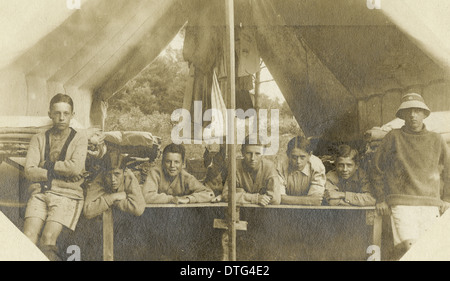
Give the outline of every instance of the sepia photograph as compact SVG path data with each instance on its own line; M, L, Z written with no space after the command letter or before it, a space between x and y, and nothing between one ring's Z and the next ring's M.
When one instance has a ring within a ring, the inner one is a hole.
M450 261L450 91L450 0L32 0L0 0L0 181L0 261L158 261L173 267L174 276L211 278L245 276L276 277L272 262L331 261Z

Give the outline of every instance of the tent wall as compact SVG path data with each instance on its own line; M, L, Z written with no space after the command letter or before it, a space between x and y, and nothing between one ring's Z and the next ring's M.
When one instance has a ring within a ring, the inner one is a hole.
M104 118L104 108L100 106L127 82L145 68L167 45L187 20L187 12L192 8L189 3L181 0L138 0L134 1L112 0L91 0L83 3L80 9L68 15L64 21L31 46L24 46L25 51L21 53L0 71L1 95L9 102L0 104L1 115L19 115L38 116L47 115L49 101L53 95L60 92L71 95L75 104L76 119L85 126L101 125Z
M437 81L431 81L428 83L408 86L403 88L395 88L387 91L358 101L359 128L360 134L375 126L380 126L387 123L395 118L395 114L401 102L401 98L405 93L414 92L421 94L424 98L426 103L432 111L450 111L450 80L439 80Z
M27 85L25 76L22 72L5 70L0 72L0 95L3 101L0 104L0 115L27 115L27 111L28 103Z
M252 15L258 31L258 47L265 62L278 84L304 132L309 136L320 136L331 141L347 141L360 137L365 130L392 120L402 95L407 92L414 91L430 97L430 103L435 104L435 110L449 110L448 103L439 101L447 99L448 91L445 85L440 85L448 76L448 70L431 58L408 32L399 29L393 21L380 10L368 9L365 1L350 0L346 1L309 0L301 1L289 0L283 1L263 0L252 2Z
M6 69L0 73L0 90L2 99L7 102L0 103L0 115L7 116L47 116L48 112L48 107L51 97L58 93L64 93L69 95L74 99L75 115L75 119L85 127L90 126L89 116L90 110L90 106L92 99L92 91L71 87L66 88L60 83L48 81L40 77L34 76L25 76L24 72L10 71Z
M401 94L415 87L439 110L448 110L448 88L435 81L446 81L448 75L442 65L436 62L439 56L431 57L424 51L426 40L419 44L404 26L401 15L393 21L394 14L387 15L382 10L369 10L364 0L302 0L241 0L236 2L236 24L254 28L259 51L267 66L276 80L304 132L309 136L321 136L344 141L362 132L366 129L390 120ZM7 102L0 105L1 115L46 115L49 98L59 91L72 95L75 100L77 120L85 126L100 125L104 117L105 102L126 83L151 62L176 34L186 20L200 18L199 14L214 19L221 25L219 17L223 15L221 7L206 10L212 1L198 0L137 0L133 1L113 0L92 0L84 2L81 9L68 15L67 19L16 58L5 68L0 71L0 92Z

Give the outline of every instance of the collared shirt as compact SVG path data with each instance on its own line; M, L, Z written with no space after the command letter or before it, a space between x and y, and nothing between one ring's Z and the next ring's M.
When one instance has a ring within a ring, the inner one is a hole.
M344 202L350 205L361 206L371 206L375 205L375 200L370 193L370 184L368 179L364 171L359 168L348 180L340 178L335 170L328 172L326 176L327 178L326 189L335 191L344 192L345 194Z
M281 195L300 196L311 196L311 195L323 197L326 179L325 172L325 168L321 160L317 156L311 155L309 161L301 171L292 169L289 165L289 159L286 155L282 155L277 162L277 169L281 182Z
M178 196L182 197L189 198L190 203L199 203L210 202L214 197L213 191L208 187L206 187L193 176L184 170L183 170L172 180L167 177L163 171L162 167L153 167L149 172L145 182L143 185L143 192L146 203L171 203L173 198Z
M272 199L270 203L275 205L280 204L280 186L278 177L275 166L272 161L262 158L259 167L255 174L245 166L243 159L236 159L236 202L240 204L251 204L249 203L258 204L258 194L263 195L268 195ZM224 186L222 196L224 200L228 200L228 180Z

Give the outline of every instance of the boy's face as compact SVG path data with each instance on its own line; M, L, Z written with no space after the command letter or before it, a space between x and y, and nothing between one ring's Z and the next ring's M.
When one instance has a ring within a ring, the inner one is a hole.
M261 160L263 149L263 147L259 145L246 145L243 152L244 161L245 165L253 170L257 170L259 167Z
M171 176L169 177L174 177L181 173L182 169L183 162L181 154L177 153L168 152L164 157L163 160L163 168L167 175Z
M426 117L426 113L423 109L415 108L410 108L406 109L403 109L401 114L403 118L405 121L405 126L410 130L414 132L418 132L422 130L423 126L423 121Z
M306 152L306 151L299 148L294 148L288 156L289 158L289 164L294 170L298 170L301 171L305 167L308 162L310 158L310 153Z
M338 174L339 177L344 179L348 179L353 176L357 169L357 166L355 162L349 157L338 157L336 161L336 170Z
M52 119L54 128L60 131L63 131L69 127L71 119L73 118L74 113L73 113L71 105L67 103L63 102L59 102L52 105L48 113L48 116Z
M124 180L124 171L122 170L123 169L118 168L108 171L106 179L106 184L112 188L110 189L114 192L117 192L120 186L123 184Z

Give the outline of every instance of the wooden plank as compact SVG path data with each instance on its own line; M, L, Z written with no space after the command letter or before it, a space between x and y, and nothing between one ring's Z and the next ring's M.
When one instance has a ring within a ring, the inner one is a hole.
M374 218L372 232L373 232L372 239L372 244L377 246L381 248L381 244L382 226L382 216L376 214ZM374 211L375 213L377 212L375 211Z
M214 219L214 222L213 227L219 229L228 229L228 223L226 220L218 219ZM239 222L235 222L235 229L238 230L246 231L248 223L245 221L237 221Z
M103 224L103 260L106 261L113 261L114 241L114 233L113 231L114 227L112 211L111 208L103 213L103 218L102 216Z
M245 205L240 205L235 209L242 208L254 208L277 209L301 209L324 210L375 210L375 206L367 206L363 207L353 206L314 206L292 205L274 205L262 206L255 204L243 204ZM228 207L228 203L222 202L218 203L203 203L181 204L147 204L145 208L212 208L216 207L221 208Z
M359 206L313 206L291 205L271 205L263 206L265 207L255 204L244 204L246 205L241 205L238 207L243 208L255 208L276 209L302 209L323 210L375 210L375 206L357 207Z
M146 208L211 208L218 207L223 208L228 206L228 204L223 202L221 203L200 203L180 204L148 204L147 203Z

